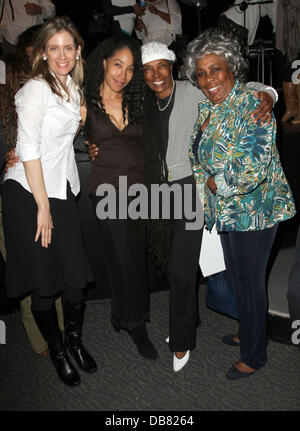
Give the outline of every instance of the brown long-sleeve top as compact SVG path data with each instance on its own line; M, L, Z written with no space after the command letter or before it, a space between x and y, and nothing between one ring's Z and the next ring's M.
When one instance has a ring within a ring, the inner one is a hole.
M117 191L119 183L119 176L127 176L127 183L129 188L131 184L140 183L144 183L144 163L141 139L142 137L142 125L134 126L128 125L121 131L111 121L100 108L96 113L90 108L88 108L85 130L86 136L90 143L94 144L99 148L99 152L95 159L91 164L91 171L89 181L89 194L96 194L96 190L99 185L106 183L114 185Z

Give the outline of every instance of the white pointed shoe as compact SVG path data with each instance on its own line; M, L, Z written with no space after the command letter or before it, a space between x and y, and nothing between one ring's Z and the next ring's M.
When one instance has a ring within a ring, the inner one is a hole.
M173 368L174 372L178 372L179 371L186 365L189 360L190 356L190 350L188 350L185 355L182 359L178 359L175 354L174 352L173 357Z
M169 343L169 335L165 340L166 343Z

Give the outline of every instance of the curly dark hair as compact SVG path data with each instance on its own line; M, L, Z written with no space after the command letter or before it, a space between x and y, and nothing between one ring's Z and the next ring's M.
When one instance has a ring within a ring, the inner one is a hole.
M26 52L26 48L32 47L33 48L35 40L37 33L38 32L42 25L36 25L31 27L30 27L20 34L17 39L16 50L16 54L19 58L20 61L24 62L27 67L31 72L31 68L30 59Z
M140 44L135 40L128 38L122 38L111 37L101 42L92 52L89 56L85 73L84 84L84 89L86 102L96 113L100 108L105 112L100 94L100 86L104 80L104 73L103 60L108 59L113 56L115 52L124 48L129 48L133 55L134 59L134 73L132 79L124 89L122 93L122 108L124 123L126 118L126 112L128 112L128 123L131 125L137 125L141 123L142 117L142 107L144 92L144 82L142 70L141 53Z
M30 72L24 63L14 54L7 54L3 59L6 66L6 85L0 84L0 108L1 116L0 120L2 125L6 146L6 152L12 148L15 147L17 135L17 115L14 100L14 96L28 78Z

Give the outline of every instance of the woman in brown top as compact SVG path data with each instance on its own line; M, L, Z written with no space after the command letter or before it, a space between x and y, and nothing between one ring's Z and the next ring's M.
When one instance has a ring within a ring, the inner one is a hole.
M110 38L102 42L92 53L89 58L85 81L87 109L86 136L90 143L99 147L99 153L92 164L89 185L89 190L97 217L100 233L106 252L108 273L111 290L111 321L115 331L127 330L137 347L140 354L149 359L157 358L157 352L148 337L145 323L149 318L149 297L145 265L145 228L143 220L133 220L118 211L119 203L124 197L119 188L119 181L127 181L127 188L136 183L144 183L144 168L142 146L142 116L143 82L140 47L135 40ZM110 190L116 191L116 214L105 218L99 207L105 208L106 196L100 196L98 187L104 184L109 184Z

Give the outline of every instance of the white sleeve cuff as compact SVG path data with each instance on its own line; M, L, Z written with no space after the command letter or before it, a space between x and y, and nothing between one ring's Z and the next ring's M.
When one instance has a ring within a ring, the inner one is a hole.
M38 146L34 144L26 144L24 145L17 145L17 153L19 158L21 162L24 162L34 160L41 158L41 154L39 150L39 146Z
M273 97L274 102L273 106L277 103L278 99L278 94L277 92L273 87L269 86L265 86L259 91L265 92L269 94Z

